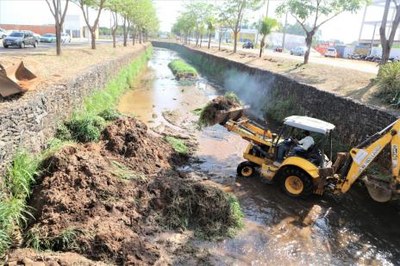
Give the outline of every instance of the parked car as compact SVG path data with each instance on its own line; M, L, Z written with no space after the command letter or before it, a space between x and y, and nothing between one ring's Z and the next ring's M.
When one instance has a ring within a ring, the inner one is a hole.
M40 42L44 42L49 43L56 42L56 35L51 33L47 33L43 35L42 35L40 39Z
M246 40L243 45L242 47L245 49L253 49L254 47L253 41L252 43L250 40Z
M300 56L304 56L305 52L307 51L307 47L303 46L299 46L297 47L296 47L290 50L290 54L293 55Z
M71 41L71 37L70 35L66 33L62 33L61 36L61 42L64 43L70 43Z
M7 35L6 30L5 30L1 28L0 29L0 39L2 39L6 37Z
M331 57L336 58L337 56L337 51L334 47L331 47L327 48L327 49L325 53L325 57Z
M37 42L40 42L41 35L38 34L33 32L33 36L34 36Z
M3 39L3 48L7 48L11 46L16 46L20 48L24 48L26 45L30 45L36 48L37 46L37 42L31 31L14 31L8 36Z

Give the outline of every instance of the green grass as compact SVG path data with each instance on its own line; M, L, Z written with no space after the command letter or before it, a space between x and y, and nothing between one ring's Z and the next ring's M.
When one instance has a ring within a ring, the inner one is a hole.
M229 237L233 237L236 233L236 232L244 227L244 223L243 221L244 215L241 209L240 204L236 197L234 195L230 194L228 196L227 195L230 208L231 224L230 228L228 230L228 235Z
M29 196L31 192L31 186L35 181L35 177L38 172L39 160L26 152L20 151L13 157L13 161L11 165L7 167L6 174L4 178L4 184L0 200L0 255L6 251L12 242L12 236L14 232L20 228L25 226L29 217L32 216L26 202L26 200Z
M55 251L68 250L72 250L79 249L76 242L77 237L83 232L75 228L66 228L58 235L51 237L48 236L47 232L42 232L36 225L29 230L26 234L25 240L26 246L30 247L36 250L51 250Z
M184 61L180 59L176 59L176 60L171 61L168 65L171 70L173 73L178 79L183 78L192 77L196 77L198 74L196 69Z
M185 155L188 154L189 150L187 146L183 140L170 136L166 136L165 139L172 147L177 153Z

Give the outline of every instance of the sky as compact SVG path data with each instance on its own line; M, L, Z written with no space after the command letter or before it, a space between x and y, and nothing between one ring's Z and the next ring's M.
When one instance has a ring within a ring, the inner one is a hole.
M50 24L55 22L44 0L0 0L0 23L19 24ZM348 43L358 40L364 9L364 7L355 14L347 13L342 14L322 26L321 29L323 39L328 40L338 39ZM160 23L160 27L162 31L169 31L179 15L184 9L185 4L193 0L153 0ZM373 8L369 7L366 16L366 20L378 20L382 15L382 9ZM277 17L275 13L275 9L283 0L270 0L269 16L274 17L284 24L284 17ZM249 20L258 21L266 12L266 5L258 11L250 13ZM363 37L370 40L373 32L373 25L364 26L364 33ZM109 27L110 23L110 18L108 13L104 12L99 25ZM80 14L79 8L72 4L68 14ZM296 21L289 15L288 22L292 24ZM223 0L207 0L213 3ZM380 38L377 30L374 38ZM24 23L16 23L22 21Z
M358 40L364 12L364 7L357 12L358 13L353 14L349 12L346 12L331 20L321 27L322 37L327 40L336 39L344 41L346 44ZM169 31L174 23L180 12L184 10L185 3L190 2L187 0L153 0L156 7L158 17L160 20L160 26L162 31ZM377 8L369 7L366 14L366 21L378 20L382 15L382 8ZM284 24L285 17L277 17L275 13L275 8L283 1L279 0L270 0L269 15L277 19L283 24ZM251 12L250 19L257 21L260 17L266 13L266 3L258 12ZM362 37L370 39L373 33L373 25L369 25L364 27L363 31L364 33ZM295 20L290 16L288 16L288 24L294 24ZM379 37L377 29L375 36L375 38ZM219 0L209 1L213 3Z

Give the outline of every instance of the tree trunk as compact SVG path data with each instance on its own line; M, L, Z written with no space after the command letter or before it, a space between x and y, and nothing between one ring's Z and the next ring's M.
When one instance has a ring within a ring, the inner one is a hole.
M259 56L261 59L263 51L265 45L265 41L266 35L263 35L263 36L260 43L260 51Z
M234 31L234 48L233 53L236 53L237 49L237 43L238 31Z
M127 45L127 27L126 22L127 24L126 18L124 18L123 29L123 46L126 47Z
M307 49L304 55L304 62L302 63L307 64L308 64L310 52L311 50L312 41L313 37L315 31L313 31L305 33L307 34L306 39L306 43Z
M116 48L116 34L117 28L113 28L112 31L113 46L113 48Z
M142 31L139 31L139 43L142 44L142 39L143 35L142 37Z
M135 45L136 37L136 30L133 30L132 33L132 45L134 46Z
M210 49L211 37L211 33L210 31L208 38L209 36L208 43L208 49Z
M56 31L56 52L57 56L60 56L61 54L61 25L58 23L57 22L55 27Z
M90 32L91 32L91 49L96 49L96 29L94 28L92 28Z
M199 43L199 33L196 33L196 42L195 46L197 47Z
M222 36L222 34L220 34L219 39L219 45L218 49L220 52L221 48Z
M200 35L200 45L199 45L201 49L203 36L201 33Z

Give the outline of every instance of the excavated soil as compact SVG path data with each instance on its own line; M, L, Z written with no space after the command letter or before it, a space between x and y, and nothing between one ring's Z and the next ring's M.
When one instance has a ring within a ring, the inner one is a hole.
M213 125L217 123L218 123L217 118L217 113L220 111L228 111L242 106L241 105L240 103L232 99L223 96L219 96L209 102L200 113L199 122L200 125L209 126Z
M65 265L75 261L84 265L98 265L98 262L121 265L138 265L171 264L175 254L168 254L170 243L152 241L160 232L171 229L183 229L190 228L198 231L205 235L226 234L230 225L235 225L230 213L229 197L217 188L186 178L175 171L175 165L184 163L185 159L176 154L164 140L151 135L143 123L133 118L124 118L116 121L104 130L99 143L77 144L65 147L46 160L43 164L44 171L34 189L30 204L33 208L35 219L31 221L25 235L25 246L70 253L40 253L30 249L18 249L9 254L8 265L28 265L32 262L40 262L44 265ZM175 248L178 257L182 257L185 243L181 243L182 247ZM209 224L205 221L209 217Z

